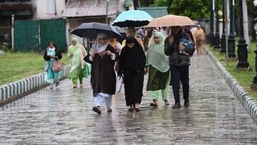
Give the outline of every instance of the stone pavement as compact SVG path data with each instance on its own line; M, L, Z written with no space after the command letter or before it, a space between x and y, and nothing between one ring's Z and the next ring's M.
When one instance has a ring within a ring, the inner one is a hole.
M125 105L124 92L118 93L113 97L113 113L107 113L105 109L100 116L92 111L93 104L92 93L89 83L89 79L84 79L84 87L73 89L70 80L67 79L61 82L59 87L52 90L46 88L0 108L0 145L29 145L42 144L46 145L51 144L70 145L68 144L85 145L166 145L252 145L257 144L257 126L231 90L225 79L213 63L208 55L194 55L192 58L192 64L190 67L190 98L191 106L188 108L172 109L171 107L174 102L171 88L170 86L169 99L171 105L166 107L159 96L159 107L155 109L151 108L149 104L151 103L150 93L145 91L145 88L140 112L128 112ZM146 84L147 76L144 80Z

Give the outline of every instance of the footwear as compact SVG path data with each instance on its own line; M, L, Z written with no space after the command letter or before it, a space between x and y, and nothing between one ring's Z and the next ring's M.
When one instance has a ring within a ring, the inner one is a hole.
M101 114L101 111L100 106L96 106L98 107L93 107L93 109L92 110L97 113L100 114Z
M180 103L176 103L171 107L174 109L180 108L181 107Z
M112 112L112 109L109 107L107 107L107 112Z
M190 106L190 102L189 101L185 101L184 104L185 108L186 107Z
M58 87L60 82L60 80L57 80L55 84L56 87Z
M53 85L52 86L51 84L50 89L53 89Z
M140 111L139 106L139 104L137 103L135 103L134 106L135 111L138 112Z
M129 108L128 110L129 112L133 112L134 110L134 108Z
M157 101L155 98L151 104L150 102L150 106L157 107L158 106Z
M136 112L139 112L141 110L138 108L134 108Z
M83 84L80 84L80 88L84 87L83 86Z
M130 108L128 110L129 112L133 112L134 110L134 109L133 105L130 105Z
M164 100L165 105L170 105L168 101L169 100Z
M74 85L73 88L77 88L77 85Z

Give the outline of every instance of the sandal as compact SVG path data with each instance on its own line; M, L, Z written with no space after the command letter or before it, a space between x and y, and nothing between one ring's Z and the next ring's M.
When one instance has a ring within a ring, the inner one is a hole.
M139 108L135 108L135 111L138 112L141 110Z
M130 105L130 108L128 110L129 112L133 112L134 110L134 109L133 105Z
M165 105L170 105L168 101L169 100L164 100Z
M139 104L137 103L135 103L134 106L135 111L138 112L140 111L139 106Z
M107 107L107 112L112 112L112 109L109 107Z
M151 104L150 102L150 106L157 107L158 106L157 101L155 98Z
M96 106L98 107L93 107L93 109L92 110L97 113L100 114L101 114L101 111L100 106Z

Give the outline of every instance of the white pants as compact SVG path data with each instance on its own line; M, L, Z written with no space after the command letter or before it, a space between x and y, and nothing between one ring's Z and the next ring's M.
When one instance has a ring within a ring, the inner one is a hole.
M100 106L101 107L102 102L105 101L106 105L106 107L111 107L112 103L112 95L103 93L98 93L94 98L95 104L96 106Z

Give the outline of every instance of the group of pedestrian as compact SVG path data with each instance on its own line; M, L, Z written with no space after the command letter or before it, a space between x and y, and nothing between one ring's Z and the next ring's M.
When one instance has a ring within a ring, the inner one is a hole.
M149 104L154 107L158 107L158 101L159 91L161 91L162 99L165 105L169 105L168 96L168 89L171 83L175 102L175 104L171 107L175 109L181 107L180 102L180 96L179 91L181 82L183 91L184 106L187 107L190 105L189 100L189 73L190 57L194 50L190 44L191 39L180 26L172 26L170 34L166 38L161 32L154 30L148 44L148 51L145 50L142 40L136 37L136 29L130 26L127 30L127 36L122 43L122 45L114 39L109 39L106 34L102 33L97 34L97 38L88 53L83 46L84 45L79 44L76 38L73 38L67 54L70 59L71 69L68 75L73 84L73 88L77 88L78 80L81 87L83 82L83 74L87 63L91 64L91 74L90 81L93 92L94 104L93 111L99 114L102 114L102 103L105 102L107 112L112 112L112 97L115 93L116 85L116 78L122 75L124 83L126 107L127 105L129 107L128 111L134 111L139 112L143 94L144 79L144 75L148 74L148 78L146 90L151 92L152 103ZM50 42L45 54L44 58L47 62L49 66L47 70L47 79L53 79L50 83L54 83L59 84L59 74L54 75L56 72L51 71L51 62L62 58L60 51L55 47L53 42Z

